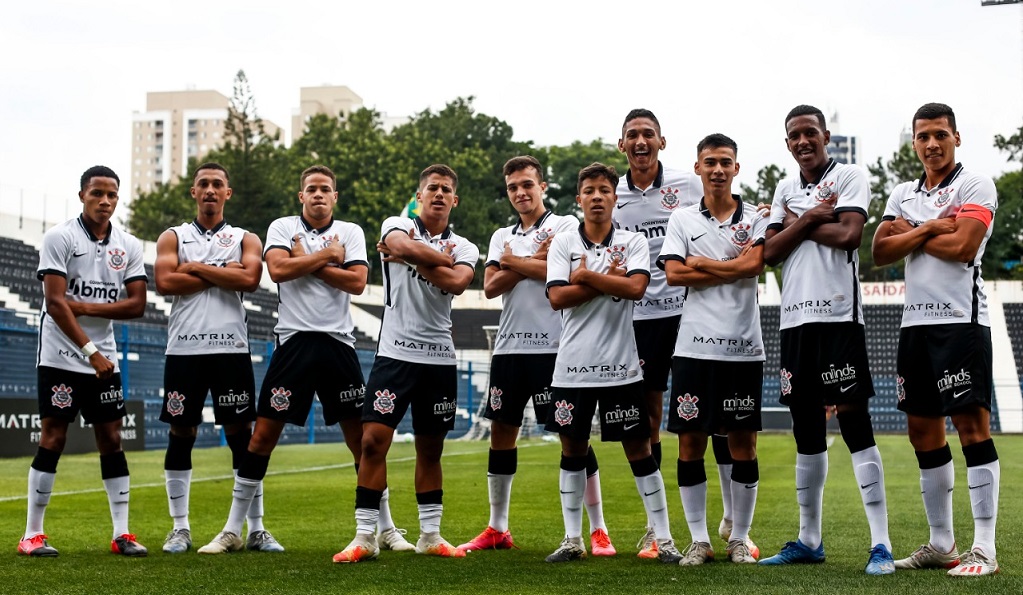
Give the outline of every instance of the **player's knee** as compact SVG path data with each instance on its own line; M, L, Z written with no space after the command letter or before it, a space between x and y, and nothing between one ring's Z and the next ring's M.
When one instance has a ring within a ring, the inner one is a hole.
M959 435L961 443L965 445L973 444L990 439L990 424L986 416L980 412L987 412L977 407L967 411L951 416L953 423Z
M115 422L94 425L97 448L98 452L102 455L114 453L121 450L121 440L120 433L121 425L119 420Z
M191 438L193 439L197 437L197 426L187 426L171 425L169 428L169 434L175 436L183 438ZM225 433L229 434L234 432L229 431L227 426L225 426Z

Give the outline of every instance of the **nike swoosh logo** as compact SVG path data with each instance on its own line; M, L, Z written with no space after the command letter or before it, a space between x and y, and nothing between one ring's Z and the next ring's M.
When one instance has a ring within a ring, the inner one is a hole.
M862 489L866 489L874 485L876 485L879 483L876 481L874 482L863 485L860 485L861 490Z
M130 492L130 490L126 491L121 491L120 490L119 495L128 495Z
M560 491L561 494L570 494L575 493L572 491L567 491L569 492L564 491Z
M848 386L840 387L840 393L844 393L853 388L858 384L854 383Z
M454 419L454 415L450 415L452 416L447 416L443 418L443 421L446 422L450 421Z
M580 260L582 258L580 257L573 257L569 260L571 260L571 262L575 262Z
M637 201L633 201L631 202L621 203L617 203L616 206L617 209L621 209L625 207L635 203Z
M36 493L39 494L43 495L50 494L53 492L51 491L43 491L36 489Z
M87 252L83 252L85 253L73 253L73 255L72 256L77 258L83 256L87 254Z
M652 492L646 493L648 492L644 492L644 496L650 496L658 493L662 490L659 489Z
M706 232L697 236L690 236L690 241L693 242L701 238L705 235L706 235Z
M974 486L970 484L969 488L971 490L978 489L986 486L991 485L991 481L986 483Z
M627 431L632 429L638 426L639 424L637 423L636 423L629 425L625 425L623 428L623 430Z
M971 389L967 389L967 390L959 392L955 392L953 395L953 399L957 399L962 396L970 392Z
M243 491L239 489L235 489L234 488L233 493L240 493Z
M747 415L738 416L738 415L734 418L737 420L742 420L747 418L751 416L751 414L745 414Z
M185 244L196 243L196 241L194 240L186 240L181 243Z
M179 495L177 496L170 496L169 499L172 500L176 500L184 497L184 495Z
M236 408L234 413L239 414L245 411L250 407L248 406L244 406L246 407Z
M122 409L124 408L124 404L125 403L121 402L117 404L117 409Z
M796 490L799 491L805 490L809 489L809 486L804 486L806 487L797 487Z
M744 484L745 489L753 489L758 487L758 484L746 485Z

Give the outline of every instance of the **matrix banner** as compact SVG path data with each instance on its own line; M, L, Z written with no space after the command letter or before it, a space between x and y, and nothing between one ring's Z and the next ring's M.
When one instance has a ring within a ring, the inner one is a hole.
M0 398L0 457L30 456L35 454L41 434L41 421L38 411L37 399ZM122 446L125 451L144 449L144 404L140 401L125 401L126 414L121 432ZM69 427L64 454L73 454L95 452L95 438L91 425L85 424L80 415Z

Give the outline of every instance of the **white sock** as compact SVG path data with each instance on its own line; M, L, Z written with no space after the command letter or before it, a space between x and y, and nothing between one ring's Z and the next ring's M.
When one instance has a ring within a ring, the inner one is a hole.
M748 537L755 510L759 481L751 484L729 480L730 488L733 505L733 525L730 540L741 540L745 541Z
M111 478L102 480L106 491L113 525L113 539L128 533L128 519L130 488L130 477L127 475L119 477Z
M598 529L607 530L604 518L602 504L601 484L598 470L591 475L587 476L585 480L584 499L587 515L589 519L590 529L591 534ZM580 520L580 535L581 533L581 518Z
M45 472L30 467L28 477L28 493L27 497L28 505L25 538L44 533L43 526L45 511L50 499L55 479L55 473Z
M824 488L828 471L828 453L826 451L812 455L797 454L795 470L796 480L796 492L800 518L799 541L811 549L816 549L822 541L822 507Z
M954 469L952 460L939 467L920 470L920 479L921 491L927 518L930 529L930 544L940 552L950 552L955 545L953 526L952 501L954 482Z
M514 474L504 475L488 473L488 481L490 512L489 526L500 533L508 530L510 497Z
M854 472L860 492L871 534L871 545L883 544L891 552L891 544L889 535L884 474L881 456L876 445L851 454Z
M381 533L395 527L391 514L389 503L389 488L385 488L382 494L380 503L379 516L376 525L377 531Z
M679 489L685 517L691 536L692 541L697 542L710 543L709 533L707 528L706 507L707 481L693 486L680 486Z
M380 509L356 508L355 512L356 528L356 534L373 535L375 532L379 521L380 513Z
M236 477L233 489L233 499L227 522L223 530L238 535L242 535L242 527L254 496L260 486L260 481L240 477Z
M670 540L671 538L665 489L660 469L651 474L641 477L635 477L635 481L645 509L648 520L653 528L658 541Z
M169 513L173 520L173 526L174 530L185 529L190 529L189 518L189 504L192 470L165 470L165 482L168 499Z
M421 533L438 533L439 531L443 509L443 504L418 504L420 528Z
M731 485L732 464L718 464L717 467L719 476L719 480L723 511L722 516L725 519L733 519L733 509Z
M582 509L585 487L588 483L585 469L577 471L568 471L560 468L559 484L561 503L566 537L573 538L582 538ZM594 521L591 515L591 527Z
M1000 462L996 460L990 463L967 468L967 479L970 492L970 497L975 526L974 548L980 548L991 558L996 557L995 538L995 532L998 508L1000 476Z
M246 514L246 521L248 525L248 534L264 530L263 519L264 514L263 503L263 482L260 480ZM234 478L238 480L238 470L234 469Z

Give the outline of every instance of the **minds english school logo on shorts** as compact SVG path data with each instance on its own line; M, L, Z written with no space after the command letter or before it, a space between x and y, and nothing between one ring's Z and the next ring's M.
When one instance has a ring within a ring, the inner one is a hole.
M573 422L573 418L572 409L573 411L575 405L569 404L566 400L562 400L555 403L554 420L561 426L565 426Z
M126 267L125 251L118 248L114 248L108 251L109 256L108 261L109 266L116 271L120 271Z
M490 402L491 408L495 411L500 410L502 406L502 397L503 391L495 386L490 389Z
M664 208L668 210L675 210L680 204L678 196L679 189L670 187L667 187L660 190L662 197L661 203Z
M780 371L780 381L781 391L782 395L789 395L792 391L792 386L791 381L792 373L787 371L784 367Z
M56 407L63 409L72 406L72 400L71 393L73 392L71 387L67 387L64 383L53 387L52 388L53 394L50 402Z
M184 407L183 402L186 396L175 391L173 391L167 394L167 402L166 409L168 413L173 416L180 416L184 411Z
M933 203L935 207L940 208L946 206L950 201L954 192L954 188L948 187L949 188L942 189L938 191L935 197L934 203Z
M699 413L699 407L695 404L700 400L697 396L687 393L676 398L678 402L677 411L678 415L682 420L689 421L697 417Z
M291 391L283 387L271 388L272 395L269 401L272 408L279 412L282 411L288 410L290 406L290 401Z
M222 247L231 247L235 242L234 237L230 234L226 232L216 233L215 236L217 239L217 244Z
M394 411L395 406L394 402L398 395L391 393L388 389L375 391L376 398L373 402L373 409L382 414L389 414Z
M823 182L817 186L817 193L816 200L819 202L823 202L835 197L836 197L833 187L835 184L834 180L829 182Z
M750 234L751 224L741 222L731 226L732 235L731 239L732 243L738 247L742 248L751 242L751 232Z
M626 263L626 256L625 252L626 248L624 245L616 245L608 248L607 252L609 256L609 265L620 268L624 267Z

